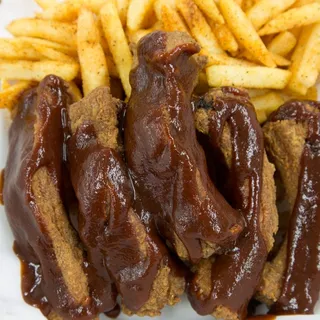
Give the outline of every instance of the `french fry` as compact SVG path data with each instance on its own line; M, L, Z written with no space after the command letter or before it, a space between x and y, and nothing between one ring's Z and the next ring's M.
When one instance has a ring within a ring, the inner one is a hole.
M67 81L73 80L77 75L79 71L79 65L76 63L70 63L55 61L48 60L36 61L37 62L24 60L10 61L0 60L0 78L5 78L21 80L25 80L40 81L46 76L50 74L54 74L61 77Z
M0 92L0 109L5 109L12 110L15 106L17 104L18 100L25 90L29 89L30 88L34 85L34 82L30 81L19 81L19 82L1 91Z
M320 21L320 3L313 3L298 8L294 8L287 11L279 15L275 18L269 22L259 31L259 35L263 35L276 33L288 30L293 28L312 24Z
M252 23L256 30L258 30L266 23L275 17L289 8L296 0L261 0L257 2L246 12L247 16Z
M276 65L272 58L272 57L261 39L254 28L252 24L248 19L245 14L237 4L232 0L224 0L220 2L220 8L223 15L228 25L232 32L235 36L239 43L243 45L256 59L260 61L265 65L269 67L275 67Z
M30 19L22 19L16 20L10 23L7 27L8 31L15 36L19 37L23 36L30 37L41 38L73 47L76 47L76 27L72 24L54 21L43 20L37 19Z
M155 12L157 16L158 20L162 22L164 31L170 31L168 32L174 31L178 31L185 32L189 33L187 28L185 24L176 9L170 5L167 4L166 1L157 1L155 4Z
M199 94L203 94L207 92L209 89L206 73L205 72L201 72L199 75L198 81L197 85L195 89L195 93Z
M256 109L255 109L257 117L258 122L261 124L262 124L267 121L268 118L265 111L264 110Z
M123 29L119 15L115 6L113 2L108 2L101 10L100 14L104 32L106 38L115 63L126 94L129 98L131 94L131 88L129 80L129 74L131 70L132 62L132 57L128 43Z
M309 4L316 2L319 2L319 0L297 0L292 7L295 8L303 6Z
M239 46L235 38L230 30L226 24L218 24L210 23L210 25L220 45L223 49L223 50L227 51L233 55L237 53L239 49Z
M221 47L202 13L196 5L192 0L178 0L177 5L178 9L181 13L189 27L190 30L193 36L198 42L202 47L202 48L206 50L211 54L218 54L227 55Z
M56 5L58 3L54 0L35 0L36 3L43 9L47 9L51 7L52 6Z
M256 0L243 0L241 6L241 7L243 10L245 12L252 7L253 7L253 5L258 1ZM239 5L240 7L240 4Z
M129 37L130 43L132 43L137 44L140 40L141 38L150 33L154 30L152 29L139 29L141 30L134 31L129 32Z
M17 42L21 42L21 45L26 46L40 45L43 46L54 49L58 51L73 57L77 57L77 52L76 48L67 46L65 45L47 40L29 37L18 37L20 38L15 38L13 39Z
M224 65L229 66L227 65L234 66L244 66L248 67L257 66L257 64L243 59L239 59L230 57L226 55L214 54L212 54L207 51L203 49L202 49L200 53L200 54L208 58L207 67L208 67L212 65Z
M279 34L275 37L272 40L268 45L267 47L270 52L277 54L284 57L288 55L294 48L295 47L297 42L296 37L290 32L286 31Z
M78 102L79 101L83 98L80 90L76 84L72 81L71 81L69 82L68 83L69 91L71 94L74 102Z
M251 101L254 106L256 110L263 110L265 113L267 117L273 112L279 108L285 101L283 97L278 93L274 92L269 93L264 95L251 98Z
M142 28L145 17L151 10L153 6L154 0L130 0L127 16L127 25L128 29L133 30L137 30Z
M300 94L305 95L310 87L314 86L317 80L319 74L318 65L320 57L320 22L310 27L304 27L301 34L297 47L293 54L292 59L292 64L290 70L292 73L292 77L288 85L288 89L296 93Z
M286 87L289 81L291 76L291 72L286 70L274 68L262 67L255 67L233 66L220 66L211 66L206 69L208 81L209 85L213 87L230 86L236 86L248 88L275 89L282 89Z
M119 78L119 74L116 66L112 58L112 56L106 56L107 65L108 67L109 75L114 78Z
M37 14L37 18L42 19L49 20L53 20L65 22L71 22L77 19L81 5L83 5L81 3L73 0L67 0L67 1L51 6L42 12Z
M270 90L266 89L249 89L246 91L248 91L250 98L252 98L262 96L267 94L270 93Z
M204 14L210 19L214 22L220 24L224 24L224 19L219 10L214 0L194 0L195 3Z
M43 55L37 51L31 46L27 46L22 42L15 39L0 39L0 58L4 59L15 60L20 59L31 60L35 61L43 59Z
M129 0L115 0L116 5L119 15L121 21L123 26L126 26L127 16L128 8L129 4Z
M282 56L275 53L271 53L273 59L277 65L278 66L283 67L287 67L291 65L291 61L287 59Z
M43 45L37 44L36 44L31 45L36 49L37 52L47 59L70 63L76 63L77 61L73 58L67 55L52 48L47 47Z
M8 79L6 79L4 78L0 80L1 82L1 91L5 90L11 87L11 85Z
M83 7L80 12L78 20L78 25L77 38L79 59L80 63L83 86L84 95L87 95L96 88L102 86L110 86L107 64L103 49L100 43L100 38L99 31L96 25L94 14Z

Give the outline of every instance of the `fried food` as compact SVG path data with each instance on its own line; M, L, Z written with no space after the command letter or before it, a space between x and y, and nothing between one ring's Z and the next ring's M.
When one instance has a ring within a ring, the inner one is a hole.
M99 273L101 279L94 285L95 289L102 287L109 283L109 273L115 282L118 292L121 296L124 310L130 314L137 314L141 316L152 316L159 315L162 308L167 304L171 305L179 301L178 296L184 292L184 278L177 275L176 267L164 245L159 242L158 238L148 231L134 208L133 192L127 170L121 154L122 146L118 143L119 135L117 115L120 102L112 97L107 87L102 87L93 91L84 99L77 103L70 106L69 111L72 135L68 144L71 178L74 189L79 202L78 229L79 234L88 254L88 261ZM137 294L137 286L140 292Z
M202 315L211 314L218 319L233 320L246 319L247 306L258 285L268 253L273 248L274 236L278 228L278 215L276 207L276 195L273 177L274 167L268 160L264 150L263 134L255 115L254 109L246 92L235 88L227 87L219 89L212 90L200 98L195 103L198 108L195 118L196 126L199 131L207 135L214 152L214 157L206 160L214 166L221 153L229 172L223 177L228 193L227 197L234 207L241 212L247 223L242 235L235 244L235 250L201 263L198 267L189 287L189 300L197 312ZM244 274L241 270L246 270Z
M243 222L238 213L231 208L212 184L209 178L203 151L197 142L194 127L190 99L198 77L199 63L192 55L199 52L199 48L189 35L178 32L171 33L154 32L141 40L138 47L138 52L131 75L131 84L133 89L126 115L125 128L125 147L127 163L135 186L145 208L153 214L159 232L175 250L181 259L195 262L204 257L208 257L219 248L224 248L237 238L243 227Z
M15 237L14 249L21 261L22 267L22 286L23 296L27 302L40 308L45 315L56 314L66 319L75 316L80 319L87 319L88 314L95 315L104 310L100 308L100 296L95 300L90 294L91 289L86 272L83 268L84 260L84 253L76 235L69 222L67 214L63 204L62 158L65 129L63 120L69 101L69 96L64 81L55 76L47 76L37 88L26 92L20 101L16 116L11 127L9 139L10 145L8 160L5 170L5 182L3 191L6 213ZM110 308L114 308L115 300L110 302ZM111 299L110 291L107 299Z
M320 176L319 167L319 128L320 124L319 113L320 103L309 101L291 101L282 106L278 111L273 114L264 128L266 147L280 174L285 190L289 206L292 212L286 238L278 254L272 261L267 263L258 293L258 298L270 305L275 304L271 312L290 314L306 314L313 313L313 309L318 297L320 286L320 274L318 268L319 233L316 226L319 222L319 211L320 206L318 198L319 180Z

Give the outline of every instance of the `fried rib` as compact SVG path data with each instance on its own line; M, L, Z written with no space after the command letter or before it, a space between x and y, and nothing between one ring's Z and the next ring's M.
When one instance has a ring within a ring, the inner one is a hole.
M199 47L187 34L176 32L171 33L155 32L141 39L139 44L135 64L130 76L132 91L125 123L125 148L127 161L135 186L145 208L152 213L159 232L174 249L181 259L197 262L204 257L208 257L219 248L228 246L237 238L243 227L243 221L238 213L230 207L214 186L209 178L204 153L197 141L190 100L200 68L199 61L192 56L199 52Z
M66 87L60 78L53 76L47 76L37 88L27 92L23 96L10 129L9 140L10 145L8 159L5 171L4 199L7 216L15 237L15 250L22 263L22 284L23 296L27 302L40 308L45 315L56 314L66 319L76 316L80 319L93 319L87 315L94 314L95 306L89 292L88 278L83 270L83 254L76 235L69 222L62 200L62 161L64 134L62 117L66 110L69 98Z
M87 251L89 261L100 274L100 283L96 283L95 288L104 286L110 282L109 274L114 281L117 289L122 298L123 309L126 313L153 316L160 314L160 310L167 304L175 304L178 300L178 296L184 292L184 278L175 274L174 265L164 245L159 242L157 236L152 234L143 223L137 213L139 209L135 207L129 176L120 151L117 112L119 101L112 97L108 88L101 87L95 90L82 100L70 106L69 113L72 135L68 145L69 151L70 168L72 183L79 202L78 231L81 239Z
M226 87L219 89L212 90L195 102L198 108L195 119L197 129L208 136L215 155L222 153L223 158L228 170L226 179L229 192L228 197L232 203L243 215L247 224L244 230L244 235L239 237L234 250L211 260L204 261L199 265L189 288L189 298L195 310L201 314L211 314L218 319L235 320L246 318L247 306L258 285L268 253L273 248L274 236L278 227L278 216L276 206L276 195L273 177L274 167L269 162L264 151L263 134L255 115L254 110L245 91L239 89ZM215 159L220 158L215 156L209 163L215 165Z
M292 101L287 103L271 116L270 120L264 127L266 147L280 174L291 211L291 217L286 238L278 254L272 261L267 263L263 275L261 287L258 293L258 299L270 305L275 304L271 312L280 313L304 313L313 313L313 309L318 297L320 286L320 274L318 269L319 261L319 244L320 240L318 230L320 209L319 192L319 185L320 173L318 169L320 165L319 148L319 130L320 124L319 111L320 107L319 103L310 101Z

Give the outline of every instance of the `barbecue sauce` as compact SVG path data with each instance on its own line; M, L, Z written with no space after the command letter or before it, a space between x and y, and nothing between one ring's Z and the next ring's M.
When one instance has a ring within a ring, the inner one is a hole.
M211 271L211 294L207 297L202 296L200 289L195 281L191 282L189 290L189 298L196 311L201 315L212 314L217 306L222 306L237 314L240 319L246 319L247 306L257 287L267 258L267 248L260 228L261 212L260 207L263 178L262 174L264 150L263 135L261 128L256 118L255 111L249 100L249 96L243 90L227 87L210 92L198 101L198 107L207 109L209 120L209 137L212 146L217 152L221 149L220 142L224 127L229 124L232 142L232 164L229 169L228 180L232 182L230 190L230 198L234 207L241 212L246 222L246 227L231 251L216 258Z
M295 101L295 100L287 103L283 106L271 116L269 121L274 121L290 120L298 122L306 122L308 125L308 131L302 156L300 162L300 174L298 188L298 192L290 221L289 231L288 229L287 265L280 297L272 309L270 313L279 314L312 314L314 311L314 307L319 298L320 282L320 234L319 230L320 222L320 112L320 103L312 101Z

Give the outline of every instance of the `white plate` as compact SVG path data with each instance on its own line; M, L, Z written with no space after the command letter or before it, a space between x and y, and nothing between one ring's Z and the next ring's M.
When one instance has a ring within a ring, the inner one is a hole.
M20 268L18 258L14 255L12 250L13 238L10 228L7 222L3 207L0 207L0 320L43 320L44 318L38 309L33 308L25 303L22 298L20 288ZM12 20L21 17L33 16L34 9L36 11L36 6L32 0L2 0L0 7L0 37L9 36L4 27ZM199 317L193 310L185 298L181 303L172 308L167 307L163 312L162 316L157 318L142 318L144 319L154 319L163 320L167 319L200 320L212 320L212 317ZM9 114L5 111L0 111L0 168L4 167L6 159L8 142L7 135L9 124ZM320 306L318 302L317 315L313 316L304 316L278 317L278 319L289 320L307 319L312 320L320 319ZM123 320L127 319L136 320L141 318L137 317L127 317L121 314L118 319Z

